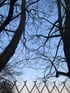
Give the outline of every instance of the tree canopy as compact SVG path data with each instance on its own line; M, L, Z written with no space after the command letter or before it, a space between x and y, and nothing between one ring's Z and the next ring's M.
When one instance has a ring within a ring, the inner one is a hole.
M40 68L44 73L44 77L56 76L57 78L59 75L63 75L66 76L70 78L70 31L70 0L30 0L1 0L0 3L0 71L2 71L8 63L11 64L11 63L13 64L12 67L14 67L18 64L22 64L21 67L24 67L27 63L27 67L38 69Z

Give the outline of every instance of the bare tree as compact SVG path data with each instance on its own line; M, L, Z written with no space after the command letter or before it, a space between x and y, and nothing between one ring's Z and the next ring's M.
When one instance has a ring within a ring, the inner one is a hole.
M20 20L21 18L20 23L18 27L14 33L14 35L11 40L9 44L8 45L1 54L0 57L0 71L3 69L9 60L13 55L15 53L15 49L16 49L19 41L22 33L25 28L25 21L26 17L25 13L26 15L25 11L25 7L26 3L25 5L26 1L24 0L22 0L21 12L21 16ZM9 23L12 19L12 17L14 9L13 10L16 0L12 1L10 0L10 4L9 13L5 21L1 24L0 31L1 33L6 26L6 25L10 24ZM3 3L3 2L2 1L2 3Z
M29 0L19 0L21 1L16 0L10 1L12 0L4 0L0 1L0 6L1 10L0 17L0 38L1 36L0 42L1 40L0 49L1 52L0 57L0 71L5 67L7 63L9 63L16 64L17 61L17 64L21 64L24 62L25 63L21 66L23 67L27 64L26 68L27 67L29 67L34 68L34 64L36 66L35 69L36 69L40 68L43 72L44 70L44 75L45 77L51 75L49 76L54 76L56 73L56 77L59 77L57 76L62 75L70 77L70 55L70 43L69 45L70 39L69 35L70 25L70 18L69 20L70 12L70 7L69 9L70 1L68 0ZM6 8L8 12L7 13L3 10ZM6 44L4 47L5 42L6 40ZM3 43L3 47L2 45ZM13 64L12 66L14 66Z
M0 93L14 93L13 83L11 81L3 79L1 79L0 82Z

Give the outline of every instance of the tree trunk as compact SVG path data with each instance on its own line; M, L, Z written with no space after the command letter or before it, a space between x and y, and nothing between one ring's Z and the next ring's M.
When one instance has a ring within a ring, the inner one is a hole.
M21 12L21 18L19 26L14 35L11 41L8 46L7 46L3 52L0 56L0 71L3 69L13 55L14 54L18 44L21 36L25 28L26 12L25 14L25 12L26 0L22 0L22 5L21 10L22 14Z
M70 79L70 0L65 0L66 7L65 11L66 15L65 20L65 25L64 23L65 27L63 30L62 23L62 19L61 12L62 14L61 7L61 0L57 0L58 13L59 25L59 31L61 35L63 42L64 51L67 64L68 68L68 73L58 71L57 74L58 74L64 75L69 77ZM58 76L59 75L57 75L57 76Z
M63 34L63 39L64 47L64 51L65 55L68 68L68 72L70 75L70 0L66 0L66 13L65 26L65 30Z

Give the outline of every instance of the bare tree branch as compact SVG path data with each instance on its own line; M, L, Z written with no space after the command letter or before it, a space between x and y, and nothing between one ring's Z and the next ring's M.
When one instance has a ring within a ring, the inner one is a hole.
M22 10L21 19L19 26L14 35L11 41L7 47L6 47L4 51L0 56L0 71L3 69L9 60L13 55L15 53L15 49L16 49L20 39L21 35L23 32L25 28L26 12L25 14L25 12L26 0L22 0L22 5L21 12Z
M4 28L8 25L12 18L13 14L14 5L17 0L12 0L14 1L10 0L10 6L9 13L5 21L1 24L0 29L0 33L1 33L3 29L4 31Z

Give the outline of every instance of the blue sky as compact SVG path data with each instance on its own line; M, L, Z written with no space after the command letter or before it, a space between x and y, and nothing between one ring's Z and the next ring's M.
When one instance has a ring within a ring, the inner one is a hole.
M48 35L49 32L52 26L50 23L42 19L42 17L43 17L48 20L52 22L53 24L57 19L57 10L56 5L54 1L55 0L43 0L45 1L40 0L42 1L37 4L33 5L29 7L28 6L28 11L30 11L30 16L27 12L26 26L25 33L25 39L23 35L22 36L17 49L16 50L14 55L10 61L9 62L9 63L14 64L14 68L18 70L22 70L20 72L21 72L25 73L20 78L27 79L32 79L32 80L40 77L43 76L44 69L49 66L49 70L50 69L50 65L49 65L50 63L47 58L42 56L43 55L39 55L42 54L44 51L45 56L49 56L49 58L53 59L55 52L56 47L57 49L57 44L59 40L59 38L57 39L51 39L47 44L46 43L44 47L40 47L36 52L35 49L36 49L46 41L46 39L42 37L38 38L33 36L35 36L37 34L46 35L44 36ZM4 41L0 43L0 46L4 46L2 47L5 48L11 39L13 34L11 33L9 33L9 39L8 36L5 32L5 34L1 36L0 40L2 40ZM10 22L10 23L7 27L8 29L15 30L17 27L19 23L19 18L14 19L16 20ZM61 44L58 55L60 58L60 56L64 57L63 48ZM60 66L59 70L62 70L61 66L65 67L65 71L67 71L66 64L60 64L61 68ZM17 13L14 12L14 15L18 14L20 12L20 8L18 6L17 11ZM2 12L5 16L5 12L7 16L7 13L5 9L4 8L4 13ZM52 34L52 33L58 29L52 29L54 30L50 33ZM24 43L26 44L27 48L25 48ZM46 73L50 72L47 69ZM54 69L55 68L52 68L52 73ZM34 59L35 56L38 59ZM23 70L17 68L19 68L22 67L22 69ZM32 69L30 68L34 67L34 69ZM34 70L35 68L39 70ZM59 32L54 33L56 34ZM28 68L29 65L30 69ZM17 62L21 61L20 62L20 63ZM54 3L51 2L53 1ZM0 12L2 11L1 9ZM34 1L36 0L32 0ZM25 41L26 39L26 43ZM19 79L19 75L18 77ZM56 80L58 80L57 78ZM57 67L57 64L56 65ZM60 81L60 78L59 79Z

